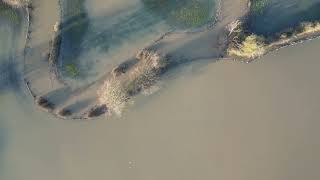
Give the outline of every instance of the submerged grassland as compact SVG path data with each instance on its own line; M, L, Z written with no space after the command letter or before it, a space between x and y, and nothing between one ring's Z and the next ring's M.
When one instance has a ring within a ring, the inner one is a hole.
M144 6L148 9L154 14L161 16L169 23L179 27L186 28L194 28L205 24L213 19L212 13L214 5L214 1L202 0L142 0Z
M120 114L124 108L126 104L132 97L140 92L149 88L155 84L159 78L160 74L161 74L168 68L169 64L167 57L162 56L153 51L143 50L137 54L136 58L138 62L130 67L125 64L114 69L110 78L104 82L104 84L99 91L99 99L100 103L107 106L110 113Z
M62 39L61 48L61 66L59 69L63 75L72 78L78 77L80 74L77 63L78 57L81 51L81 46L84 36L88 29L89 23L88 17L84 5L85 0L74 0L70 1L66 0L62 0L60 3L62 13L62 31L61 35Z
M21 15L20 15L18 10L12 7L8 4L0 1L0 18L8 20L14 24L17 25L20 23L22 19L21 20Z

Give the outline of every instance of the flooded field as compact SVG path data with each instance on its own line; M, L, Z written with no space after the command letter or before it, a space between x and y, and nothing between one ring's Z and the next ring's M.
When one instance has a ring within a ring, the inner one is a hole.
M57 120L30 105L32 101L18 93L7 92L0 95L0 163L0 179L9 180L36 180L40 179L59 180L113 179L117 180L132 179L136 180L159 179L200 179L279 180L288 179L297 180L304 179L317 180L320 176L318 169L320 161L318 153L320 149L319 134L319 97L320 85L318 80L320 64L317 57L320 41L318 40L273 53L252 64L242 64L230 62L217 62L205 67L200 63L181 68L177 77L166 79L166 86L141 104L137 104L120 119L106 119L84 122Z
M18 10L14 10L6 7L5 11L0 10L0 44L0 92L13 91L19 91L22 81L21 77L23 70L23 50L25 41L23 37L25 33L25 27L22 22L22 18L20 16L20 12ZM0 4L0 9L4 7Z
M63 0L61 4L63 17L63 25L66 30L63 34L62 45L61 49L60 70L67 82L72 83L91 82L112 69L115 66L135 55L138 51L150 44L166 32L177 30L191 30L197 28L214 21L216 9L215 4L215 0L185 0L179 1L163 0L159 1L153 0L124 0L118 1L110 0L106 1L96 0L92 1L78 0ZM70 72L71 67L74 73Z
M303 179L316 180L320 179L320 145L319 134L320 82L319 39L276 51L250 64L210 59L194 61L172 70L157 84L158 91L148 96L141 95L136 102L128 108L122 117L103 117L90 121L73 121L57 119L48 113L40 111L22 84L23 72L23 54L25 27L19 27L13 21L0 17L0 180L86 180L90 179L135 180L192 180L197 179L210 180L214 179L233 180L299 180ZM77 0L85 6L75 6L71 13L78 12L79 18L87 22L87 29L79 31L83 39L79 39L81 49L75 62L80 71L83 67L88 73L77 78L65 77L71 84L84 83L96 78L102 70L96 67L110 68L121 60L128 58L141 47L150 42L161 33L175 28L190 29L174 24L161 14L161 9L151 10L154 6L145 7L140 0L131 0L108 1L94 0L90 3ZM49 42L46 35L52 27L48 25L48 32L36 32L34 42ZM63 45L75 49L74 40ZM41 16L40 26L46 23ZM304 5L309 7L309 0ZM44 3L44 0L34 2Z

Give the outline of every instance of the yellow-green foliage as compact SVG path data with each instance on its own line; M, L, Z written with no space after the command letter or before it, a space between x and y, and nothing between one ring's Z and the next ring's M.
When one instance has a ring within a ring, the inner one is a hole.
M260 56L264 54L265 52L265 46L261 39L261 38L256 35L249 35L251 36L247 36L244 41L240 44L235 43L234 45L233 43L233 47L230 47L227 52L229 56L234 56L242 58L255 58Z
M80 74L79 70L75 64L67 64L65 67L65 69L69 76L74 77L80 76L78 75Z
M202 25L211 20L212 17L210 17L211 7L210 3L208 3L208 0L141 0L145 7L158 15L165 18L170 24L173 23L174 25L178 24L188 28L188 27L193 28Z
M320 22L315 22L313 23L304 23L302 24L303 28L303 32L300 34L304 34L318 32L320 31Z

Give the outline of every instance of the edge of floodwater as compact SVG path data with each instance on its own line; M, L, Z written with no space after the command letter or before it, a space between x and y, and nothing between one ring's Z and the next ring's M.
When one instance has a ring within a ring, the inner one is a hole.
M216 10L215 15L211 21L200 27L192 29L183 30L179 31L180 30L175 30L167 32L162 35L149 45L142 49L143 52L147 48L157 43L168 36L175 34L194 34L208 31L212 30L212 27L216 25L222 18L222 0L218 0L215 8ZM84 114L80 114L80 117L76 116L77 117L69 117L61 116L58 112L54 112L43 107L38 102L42 97L38 97L32 90L28 81L24 78L23 78L28 91L33 98L34 102L39 108L51 114L60 119L65 119L82 120L93 119ZM24 63L26 63L26 52L28 48L28 42L31 37L31 33L32 33L30 29L32 21L31 12L33 9L31 1L28 5L20 6L12 6L15 8L20 8L25 10L26 17L22 18L26 21L27 31L25 39L24 56ZM271 49L268 53L290 46L307 41L315 39L320 38L320 34L310 34L304 38L286 45L281 46L275 49ZM61 80L55 68L57 68L57 60L52 60L50 66L53 70L49 72L54 74L55 78L61 82ZM103 84L105 79L106 81L111 74L112 76L112 72L106 72L103 79L99 79L91 84L90 86L94 84ZM53 43L52 41L49 47L51 52L56 52L56 50L60 48L61 43ZM58 23L59 23L59 27L57 31L53 30L54 34L52 38L53 42L59 36L60 30L64 27L61 27L61 18ZM247 14L238 18L239 20L245 22ZM225 55L218 59L226 59L230 60L230 57ZM226 37L227 39L226 44L222 44L221 46L224 46L228 44L230 40L230 37ZM99 107L99 103L97 102L94 107ZM58 0L59 7L61 5L61 0ZM54 57L59 59L59 55ZM242 61L247 63L250 61ZM238 62L239 60L232 59ZM8 0L2 0L4 2ZM94 108L90 110L95 110ZM261 57L255 58L257 59ZM250 2L250 0L247 1ZM60 9L61 12L61 6Z

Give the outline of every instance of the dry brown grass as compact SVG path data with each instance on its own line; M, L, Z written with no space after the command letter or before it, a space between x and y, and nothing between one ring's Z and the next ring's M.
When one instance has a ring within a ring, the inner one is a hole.
M230 47L227 51L228 55L230 56L234 56L242 58L246 58L250 59L258 57L264 54L265 52L265 44L259 39L261 38L255 35L249 35L251 36L247 36L244 41L239 44L237 43L233 44L233 47Z
M114 112L120 116L127 103L132 97L144 90L149 88L156 83L159 78L159 73L161 69L167 67L167 60L163 57L154 52L142 51L137 56L139 62L129 70L125 73L118 76L112 76L107 80L105 82L99 91L100 103L106 105L111 113Z

